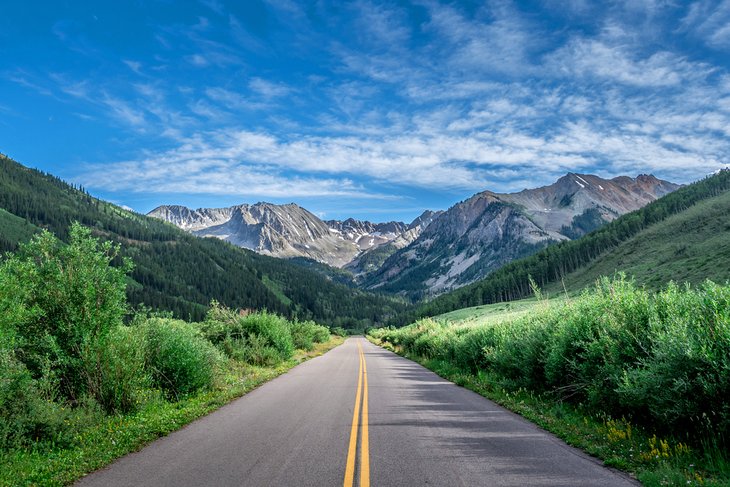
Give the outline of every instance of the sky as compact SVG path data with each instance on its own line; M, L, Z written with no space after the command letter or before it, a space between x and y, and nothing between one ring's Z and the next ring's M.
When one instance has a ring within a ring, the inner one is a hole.
M730 164L730 0L630 0L613 2L584 0L486 1L333 1L255 0L7 1L0 2L0 153L84 187L94 195L144 213L163 203L212 208L254 202L298 203L324 219L412 220L426 209L445 209L479 191L509 192L550 184L568 171L610 177L646 173L684 184Z

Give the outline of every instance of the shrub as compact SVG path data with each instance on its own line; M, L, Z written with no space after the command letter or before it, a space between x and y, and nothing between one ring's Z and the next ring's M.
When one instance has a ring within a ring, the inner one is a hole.
M305 321L303 322L295 321L290 323L290 330L292 337L294 348L306 350L312 350L314 346L314 343L323 343L330 339L330 333L328 328L317 324L311 321Z
M102 243L92 237L89 229L75 223L70 227L70 242L65 246L49 232L43 232L21 247L18 253L8 258L0 267L0 329L11 330L18 338L17 359L23 362L34 379L40 379L51 371L58 380L59 390L65 398L77 400L86 393L86 383L81 353L85 345L104 336L110 329L120 324L126 309L125 274L132 266L126 261L119 267L111 267L110 263L117 257L120 248L108 242Z
M554 314L550 325L553 331L549 342L545 365L546 387L560 392L564 397L586 402L595 407L600 407L621 415L619 401L615 392L626 369L634 364L644 356L649 345L647 335L653 311L652 301L648 292L621 277L612 280L605 278L601 279L593 290L584 292L581 296Z
M294 350L294 346L290 329L287 320L277 315L263 311L256 313L250 314L241 318L241 327L249 337L255 335L262 341L264 345L275 349L282 361L291 357Z
M163 318L150 318L143 326L146 345L146 364L154 384L163 390L168 397L176 399L180 397L213 386L216 366L220 358L219 353L211 343L205 339L194 325L178 320Z
M681 290L675 285L671 285L656 297L656 317L651 327L649 354L625 372L617 392L623 405L633 411L637 417L666 429L684 432L700 431L717 433L730 437L730 404L726 401L730 394L730 286L720 286L707 281L699 290Z
M294 343L292 335L295 328L299 334L300 329L280 316L263 311L246 315L241 315L213 301L201 328L202 334L228 356L234 358L257 364L273 364L291 357L294 350ZM304 345L308 345L307 340L314 340L313 330L306 323L301 331L300 339Z
M444 326L427 318L400 329L386 328L372 331L371 335L399 346L406 352L429 358L444 359L471 373L486 372L506 389L525 389L556 394L563 400L579 403L592 412L615 417L624 416L670 433L698 437L699 432L716 440L719 445L730 442L730 332L730 285L721 286L708 282L698 289L682 288L672 284L654 296L620 275L613 279L602 278L595 287L565 305L536 308L529 316L492 325Z
M497 376L502 378L502 386L515 389L524 388L539 390L545 388L545 344L549 341L550 327L554 322L550 317L532 316L512 322L501 323L494 326L492 346L484 346L485 369L496 372Z
M108 334L85 345L82 356L89 392L105 411L112 413L124 413L132 411L138 406L141 392L150 385L150 379L145 369L145 344L143 330L137 327L118 326Z
M26 437L32 436L38 428L38 413L42 406L38 391L28 370L22 363L16 360L11 350L0 348L0 448L9 446L19 443Z
M247 361L253 364L262 366L269 365L275 365L281 361L281 355L279 351L269 345L267 339L259 335L253 334L255 335L250 335L246 341L246 345L244 352Z

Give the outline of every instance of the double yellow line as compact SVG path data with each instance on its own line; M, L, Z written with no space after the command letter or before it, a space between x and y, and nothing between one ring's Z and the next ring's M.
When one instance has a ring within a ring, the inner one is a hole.
M360 410L362 405L362 420L360 454L360 479L359 483L360 487L370 487L369 446L368 423L368 393L367 370L365 359L361 344L358 342L359 365L358 378L358 382L349 445L344 482L344 487L351 487L354 485L355 469L355 462L357 447L358 430L360 415Z

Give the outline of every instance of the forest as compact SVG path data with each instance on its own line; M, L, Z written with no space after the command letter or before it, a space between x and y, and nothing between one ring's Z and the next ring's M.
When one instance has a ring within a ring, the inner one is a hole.
M113 264L120 265L123 258L130 258L134 266L128 278L127 291L129 302L135 308L144 307L172 312L176 318L194 321L202 320L211 301L215 299L230 308L264 310L300 320L314 319L327 325L361 329L383 323L405 309L407 303L396 298L357 290L327 278L314 271L284 260L263 256L216 239L203 239L190 235L170 224L128 211L93 197L83 187L73 187L55 176L25 167L5 156L0 156L0 209L5 210L0 216L0 252L17 250L18 244L40 229L46 229L66 242L72 222L77 222L92 229L93 236L122 245L120 256Z

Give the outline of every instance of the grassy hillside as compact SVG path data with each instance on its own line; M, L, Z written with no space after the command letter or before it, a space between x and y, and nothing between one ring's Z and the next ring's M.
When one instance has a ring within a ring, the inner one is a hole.
M405 305L398 300L356 290L333 282L317 273L280 259L265 257L216 239L201 239L188 234L172 225L128 211L93 197L81 188L74 188L56 177L27 168L4 156L0 156L0 209L5 210L0 216L1 244L4 250L11 250L20 242L28 239L35 227L45 228L66 240L71 222L77 221L93 230L95 235L122 244L123 255L132 259L135 265L128 288L129 301L133 305L145 304L156 309L172 311L179 318L201 320L212 298L232 308L266 309L286 316L317 320L331 325L349 327L363 327L378 323L404 309Z
M621 270L636 279L637 283L656 289L671 281L698 284L707 279L722 283L730 278L730 191L703 201L644 230L585 266L565 276L563 280L568 291L576 291L592 285L600 276L613 274ZM559 293L563 287L559 284L554 284L547 289Z
M458 309L492 303L517 300L532 295L531 279L554 293L563 289L563 282L569 290L578 290L593 282L600 275L610 275L620 270L637 276L639 282L656 288L670 280L681 282L699 282L707 278L722 282L730 278L730 269L728 257L730 242L726 220L730 188L730 170L722 172L682 188L659 199L641 209L622 216L603 227L579 239L551 246L529 257L512 262L494 272L483 280L439 297L413 311L402 314L392 324L404 325L424 316L434 316Z
M0 208L0 252L11 251L16 250L18 243L28 241L35 233L39 231L39 228L22 218L16 216Z
M482 305L453 311L434 317L435 320L442 321L457 325L486 325L512 319L518 318L528 313L539 303L537 299L533 298L523 299L523 300Z

